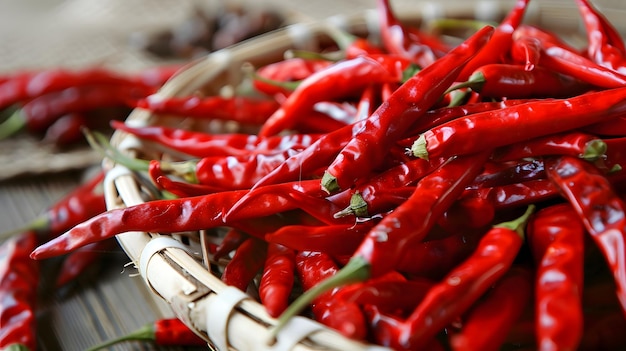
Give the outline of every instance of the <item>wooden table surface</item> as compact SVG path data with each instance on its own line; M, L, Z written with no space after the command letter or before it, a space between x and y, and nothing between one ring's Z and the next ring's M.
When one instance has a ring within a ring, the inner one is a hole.
M157 318L172 315L167 305L150 293L134 267L125 265L130 261L121 249L117 248L103 253L102 267L84 275L71 286L61 290L44 288L38 310L39 350L82 350L98 343L129 332ZM76 186L93 169L81 167L69 171L24 175L0 181L0 232L16 228L28 222ZM374 1L356 0L335 2L326 1L330 6L324 6L324 1L276 1L271 2L302 13L313 18L322 18L339 13L347 13L373 7ZM27 1L13 0L4 2L0 9L6 19L13 13L23 16L34 9L39 9L35 0ZM8 26L18 26L17 20L3 21L0 16L0 45L15 45L15 35L8 36ZM120 350L184 350L181 348L159 348L147 343L125 343L111 349ZM0 157L20 153L23 149L15 144L1 143L0 148ZM9 62L5 60L0 70L5 71L22 66L15 59ZM52 259L46 262L47 270L54 270L56 262ZM47 3L48 8L64 2L58 0ZM10 163L0 165L6 169L16 166ZM93 158L93 166L98 168L98 160ZM33 58L24 56L30 65ZM28 154L19 158L28 158ZM91 2L86 0L82 4Z

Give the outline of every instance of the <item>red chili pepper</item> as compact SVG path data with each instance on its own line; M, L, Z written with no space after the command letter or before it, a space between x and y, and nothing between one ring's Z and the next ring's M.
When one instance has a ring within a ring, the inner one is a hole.
M353 253L364 237L374 224L373 220L361 223L353 224L319 225L315 226L311 225L289 225L282 227L276 231L267 235L264 239L271 243L277 243L298 251L314 251L323 252L333 257L337 257Z
M501 210L508 209L531 204L558 197L558 189L548 179L536 179L520 183L516 183L488 188L469 189L464 197L469 195L487 200L492 203L496 211Z
M111 121L112 128L132 134L142 139L152 141L175 151L184 153L191 156L200 157L223 156L241 156L254 154L271 153L284 150L309 146L321 136L321 134L293 134L262 138L256 135L239 133L219 134L213 134L163 126L132 127L120 121Z
M103 193L100 187L105 176L105 172L99 171L53 204L50 208L46 209L42 214L23 227L5 233L0 236L6 237L19 232L32 230L42 234L47 238L54 238L70 228L96 215L106 211L106 206Z
M540 100L497 110L474 114L442 124L427 131L418 138L412 147L412 154L421 158L445 157L475 152L489 148L499 147L546 135L558 133L611 119L622 114L623 102L626 95L626 88L621 88L589 93L567 99L560 99Z
M213 259L217 261L227 256L231 252L237 249L243 242L249 238L249 235L242 231L232 228L230 228L223 237L218 246L217 246L213 255Z
M626 213L626 206L621 198L614 192L610 181L591 164L582 160L568 156L563 156L558 158L546 160L546 169L549 179L551 179L575 210L587 230L602 253L613 275L617 288L616 292L622 306L622 310L626 312Z
M437 59L432 48L421 42L416 30L411 31L396 18L392 10L391 5L389 0L377 0L377 11L379 14L379 23L383 45L387 51L393 54L399 55L410 60L422 68L430 65Z
M274 82L281 83L300 82L313 74L330 66L332 62L327 60L307 59L297 57L285 59L277 62L262 66L256 70L253 81L254 88L261 92L270 96L280 95L289 96L294 90L284 88L284 85L271 83Z
M295 252L288 248L279 244L269 243L268 246L267 255L259 285L259 297L261 302L271 316L277 317L287 308L294 283L295 263Z
M523 231L527 220L535 207L531 205L524 215L515 220L496 225L484 235L476 249L469 258L455 268L440 282L430 289L427 295L405 322L395 326L387 326L380 324L376 327L383 329L387 328L391 338L385 344L398 349L412 349L428 344L437 333L466 311L496 282L509 270L523 243Z
M558 204L543 209L537 212L529 224L527 239L537 266L535 282L535 314L537 343L539 349L553 348L577 350L583 334L583 308L582 304L584 244L584 228L575 211L567 204Z
M238 96L230 97L214 96L200 97L196 96L184 97L166 97L156 94L138 100L134 103L134 107L145 109L150 111L155 114L170 115L206 120L215 119L227 121L233 121L244 124L257 125L262 125L280 105L274 100Z
M542 160L536 159L528 159L515 162L511 165L508 163L501 165L494 166L494 170L488 172L484 172L476 177L474 181L468 188L489 187L499 186L517 183L522 183L526 181L545 178L544 165Z
M513 32L520 26L528 6L529 0L516 0L515 4L508 14L495 29L492 37L482 50L466 65L458 75L458 79L461 81L467 80L476 69L487 64L501 62L503 57L509 52L513 42Z
M559 39L558 37L539 28L527 25L522 25L516 30L515 37L534 37L539 41L541 48L541 53L539 61L539 65L559 73L570 76L579 80L598 87L607 88L616 88L623 87L626 81L626 77L608 68L604 67L581 55L576 50Z
M0 300L2 304L0 311L0 349L20 348L35 351L37 346L36 319L36 312L37 294L39 283L39 274L40 268L39 263L30 259L29 254L37 245L37 237L35 232L27 231L8 239L0 244Z
M467 316L463 320L460 333L453 333L450 339L451 349L457 351L466 350L500 350L506 340L508 333L525 310L532 296L532 274L530 270L519 267L512 267L487 293L484 299L471 308Z
M0 110L13 104L38 97L45 94L70 88L76 88L84 86L105 85L118 87L155 88L138 79L109 70L100 68L89 68L87 69L74 71L63 69L53 69L36 72L27 72L16 75L9 80L0 85Z
M511 64L498 63L483 65L475 70L467 80L451 88L456 89L468 87L477 92L483 97L490 98L502 98L517 99L551 97L567 97L577 95L589 89L585 84L568 76L563 75L543 67L538 66L531 70L527 70L524 66Z
M248 193L248 190L228 191L201 196L151 201L125 208L113 209L97 215L77 225L62 235L40 246L33 252L32 257L38 259L46 258L64 254L84 245L109 238L124 232L135 231L170 233L200 230L220 226L239 225L244 220L249 221L249 226L254 229L255 222L250 219L261 219L265 216L294 209L295 204L291 201L286 201L281 195L277 196L272 191L280 193L281 189L297 187L306 184L319 191L319 181L310 183L300 182L269 185L274 190L267 192L259 199L260 203L224 221L223 216L226 210ZM280 225L280 221L275 224Z
M242 291L247 291L248 286L253 279L263 267L267 252L267 243L254 237L249 237L237 247L231 260L226 265L222 274L221 279L225 284L236 287Z
M514 63L523 64L525 69L529 71L533 70L539 63L541 52L541 45L539 39L528 36L522 36L516 37L514 32L514 39L511 48L510 54Z
M474 56L488 39L493 31L491 27L484 28L441 58L412 77L399 88L366 120L364 125L343 149L327 169L322 180L322 187L330 193L347 188L362 176L366 175L383 160L391 146L404 136L404 132L439 99L445 90L452 84L463 65ZM418 113L404 114L407 109L412 109Z
M493 201L476 195L466 190L442 216L437 223L445 230L453 233L465 230L483 228L491 223L495 216L496 209Z
M356 303L347 303L344 301L335 301L333 297L334 293L328 290L324 295L320 295L312 304L313 313L319 322L337 330L346 336L356 339L362 339L366 336L366 332L364 316ZM336 263L326 253L300 251L296 256L296 267L298 276L305 291L310 289L320 282L334 275L339 269Z
M361 56L353 59L341 61L319 71L305 79L289 97L284 101L279 109L268 119L259 132L260 136L265 137L277 134L285 129L292 128L308 111L312 110L315 102L332 100L342 97L360 93L362 89L373 83L399 82L402 78L402 71L391 71L377 60L365 56Z
M58 288L64 286L73 281L84 273L88 269L92 267L103 257L105 253L110 253L116 243L116 241L109 239L84 246L68 254L68 255L63 261L56 278L55 285Z
M82 132L82 128L88 125L88 118L82 113L70 113L60 117L51 125L46 130L42 142L56 145L58 147L68 146L84 140L84 136Z
M165 319L159 319L152 323L147 324L139 329L126 335L87 349L91 351L101 350L125 341L147 341L152 342L156 345L165 346L206 346L207 342L199 336L178 318L169 318Z
M605 17L586 0L577 0L576 2L586 28L588 41L587 54L594 62L598 64L619 72L623 74L626 73L626 50L623 39L619 33Z
M626 116L621 116L616 118L615 118L608 121L602 122L587 126L581 129L584 132L596 135L609 137L618 136L622 136L626 135Z
M495 150L492 159L496 161L507 161L518 160L526 158L553 155L569 155L579 157L588 160L594 160L603 156L607 148L606 142L592 134L573 131L567 131L567 132L543 136L502 147Z
M152 92L152 88L128 86L87 85L89 86L74 86L36 96L24 104L12 115L0 125L3 137L9 136L25 127L30 133L42 133L58 119L63 116L72 113L82 113L105 107L124 106L129 99L142 97Z

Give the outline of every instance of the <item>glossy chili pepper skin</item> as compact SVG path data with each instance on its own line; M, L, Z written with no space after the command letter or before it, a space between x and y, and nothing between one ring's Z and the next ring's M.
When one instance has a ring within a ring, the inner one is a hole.
M160 346L206 346L207 342L190 329L187 325L177 318L167 318L163 319L159 319L140 328L124 336L111 340L99 345L90 348L89 351L94 351L99 350L127 341L148 341Z
M512 228L495 226L484 235L475 251L463 262L456 267L441 281L432 288L421 303L403 323L395 327L379 325L378 328L388 328L393 337L385 344L398 349L411 349L429 343L435 335L463 313L497 281L509 270L523 243L523 238L519 231L526 225L523 221ZM529 215L528 211L522 218Z
M294 209L296 205L292 201L286 200L281 196L276 196L270 191L265 194L268 198L261 199L262 206L249 207L245 212L232 216L228 221L224 221L222 217L228 208L244 196L249 190L235 190L193 197L188 197L169 200L156 200L121 209L112 209L95 216L77 225L62 235L44 244L32 253L34 258L45 258L63 254L90 243L109 238L121 233L134 230L140 231L169 233L199 230L232 224L236 224L240 221L262 217L280 212ZM294 187L293 183L270 185L277 191L282 187ZM311 184L319 190L319 182ZM255 223L251 220L249 225L253 227Z
M582 160L568 156L564 156L555 159L546 160L547 174L574 209L603 255L614 277L616 288L616 293L622 306L622 310L626 312L626 249L626 206L623 201L614 191L610 182L596 167Z
M413 146L412 151L414 155L423 158L442 157L480 151L487 147L493 148L503 146L546 135L563 132L573 128L577 128L611 119L622 114L624 107L623 101L626 96L626 88L621 88L589 93L567 99L542 100L497 110L474 114L463 118L459 118L430 129L421 135Z
M412 31L398 20L393 13L389 0L377 0L377 10L379 14L379 26L381 33L383 45L387 52L398 55L410 60L422 68L432 64L436 58L433 48L421 42L420 38L416 35L415 31Z
M525 158L555 155L569 155L591 160L599 158L606 152L606 143L600 138L593 134L574 131L548 135L505 146L495 150L492 159L498 161L517 160Z
M567 204L559 204L539 210L529 224L527 239L530 248L537 265L535 283L535 315L538 350L563 349L574 350L578 348L583 334L583 311L582 300L584 257L584 228L575 211Z
M514 267L505 274L486 295L485 299L477 303L469 312L467 317L463 319L460 333L453 334L450 339L451 348L456 351L468 350L500 350L506 340L508 333L527 307L531 299L533 287L532 282L532 273L528 268Z
M40 215L22 228L9 232L8 234L18 231L27 230L32 230L38 232L41 236L49 239L56 237L73 226L78 224L96 215L106 211L106 205L103 192L100 187L105 175L104 171L99 171L81 184L58 200Z
M536 38L529 36L522 36L518 37L514 37L510 52L511 57L514 63L519 64L523 64L525 69L529 71L534 69L538 65L541 54L541 48L540 41Z
M54 69L37 72L27 72L17 75L0 85L0 108L5 108L12 104L16 103L48 93L81 86L94 85L100 85L127 86L151 88L155 87L147 84L140 79L119 74L110 70L98 68L74 71L63 69Z
M214 119L237 122L250 125L262 125L269 117L280 105L275 101L267 99L251 98L238 96L230 97L215 96L201 97L194 96L188 97L170 97L166 98L159 95L151 95L141 99L137 100L133 106L148 110L156 114L169 115L201 119L207 120Z
M307 59L294 57L260 67L256 70L255 79L253 79L253 85L255 89L267 95L272 96L280 95L287 96L291 94L293 90L286 88L281 84L272 84L271 82L285 83L286 82L299 82L307 78L316 72L326 68L333 62L325 60Z
M436 103L443 93L454 81L460 70L482 47L486 43L494 30L490 27L485 27L441 58L412 77L401 86L366 120L363 127L340 152L335 159L328 167L322 180L322 185L327 192L332 193L348 188L357 180L367 174L382 161L391 145L403 137L403 133L419 118ZM409 114L404 114L407 109L412 109L417 113Z
M244 292L247 290L248 286L263 266L267 252L267 246L266 242L253 237L248 238L236 249L232 259L227 263L222 274L221 279L225 284L235 287Z
M36 324L36 308L39 279L40 263L29 259L29 253L37 244L37 237L35 232L27 231L6 240L0 246L0 300L2 304L0 311L0 349L11 347L23 346L32 351L36 350L37 343Z
M607 19L587 0L577 0L576 2L587 32L588 41L587 54L593 61L601 65L623 74L626 73L626 49L624 45L624 41L619 33Z
M259 285L259 297L261 302L271 316L276 317L280 315L288 306L290 295L294 286L295 278L295 251L281 245L269 243L268 245L267 256L264 264L263 271Z
M306 78L273 115L269 117L260 130L259 135L265 137L277 134L283 130L292 128L302 116L312 109L315 103L321 101L333 100L346 95L352 95L369 85L375 83L398 82L402 77L402 72L389 71L387 67L378 61L368 57L361 56L353 59L339 62Z
M225 134L212 134L162 126L132 127L120 121L111 121L112 128L132 134L142 139L152 141L171 149L191 156L200 157L225 156L241 156L259 153L273 153L293 148L307 147L322 135L316 134L298 134L261 138L256 135L239 133Z
M564 97L573 96L581 93L588 89L586 85L572 78L552 71L546 68L538 66L531 70L527 70L524 66L509 64L492 64L484 65L476 69L469 78L467 82L478 82L469 86L479 92L482 97L498 98L523 99L527 98Z
M516 0L515 5L495 29L493 36L483 50L465 66L458 76L460 81L466 80L476 69L486 64L495 63L500 62L508 52L513 42L513 32L520 26L528 6L529 0Z

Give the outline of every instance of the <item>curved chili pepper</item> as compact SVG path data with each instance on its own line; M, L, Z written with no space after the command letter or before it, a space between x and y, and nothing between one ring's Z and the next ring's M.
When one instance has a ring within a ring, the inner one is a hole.
M280 106L276 101L267 99L253 98L241 96L227 97L217 96L197 97L199 96L181 97L166 97L156 94L134 101L134 107L145 109L150 111L155 114L171 115L205 120L216 119L227 121L233 121L244 124L257 125L263 124Z
M59 199L39 216L23 227L9 231L0 236L7 237L13 234L24 231L35 231L47 238L52 238L61 234L73 226L78 224L96 215L106 211L106 205L103 192L100 187L105 175L105 171L100 171L95 174Z
M232 228L230 228L223 237L218 246L217 246L213 255L213 259L217 261L227 256L231 252L237 249L243 242L249 238L249 235L243 231Z
M550 134L558 133L611 119L623 114L624 102L626 95L626 88L621 88L589 93L567 99L540 100L497 110L474 114L463 118L456 119L433 128L420 135L412 147L412 152L414 156L422 158L443 157L475 152L489 148L499 147Z
M378 329L391 329L390 333L393 337L384 344L400 349L411 349L425 345L441 330L463 313L509 270L523 243L523 231L527 221L535 206L529 206L524 215L517 219L496 225L484 235L475 251L462 263L455 268L440 282L431 289L421 303L403 323L393 326L378 325Z
M402 72L391 71L377 60L365 56L361 56L350 60L341 61L315 73L305 79L289 97L285 100L281 106L263 125L258 134L263 137L274 135L297 124L304 114L311 110L316 102L330 100L360 92L364 88L373 83L399 82L402 78Z
M288 248L279 244L268 243L267 256L264 264L263 271L258 288L260 301L265 307L268 313L274 317L278 316L287 308L294 283L295 263L295 252Z
M470 76L467 81L452 87L451 89L459 89L465 87L469 87L473 90L478 92L482 97L491 98L505 98L518 99L548 97L565 97L577 95L588 89L586 85L577 80L565 75L557 73L541 66L538 66L531 70L527 70L524 66L511 64L499 63L494 64L486 64L476 69Z
M541 52L541 46L538 38L527 36L522 36L516 37L514 33L514 38L510 52L511 57L514 63L523 64L525 70L530 71L534 69L539 63Z
M83 140L84 136L81 129L88 124L88 117L82 113L70 113L60 117L46 129L42 142L53 144L59 147L71 145Z
M300 82L313 74L330 66L333 62L326 60L310 59L306 59L298 57L293 57L265 65L257 69L252 82L254 88L259 91L270 96L274 96L278 94L286 96L291 94L293 90L284 88L283 84L272 84L271 82L285 83L286 82Z
M617 287L616 292L622 306L622 310L626 312L626 253L624 249L626 245L626 206L623 201L614 191L610 182L597 168L585 161L569 156L563 156L555 159L546 159L546 170L549 177L572 206L582 221L587 231L591 236L605 258L613 275Z
M495 63L501 61L503 56L507 54L513 42L513 32L520 26L528 6L529 0L516 0L515 5L495 29L492 37L482 50L471 60L467 64L458 75L458 80L462 81L467 80L476 69L486 64Z
M334 291L328 291L316 298L312 305L312 311L318 321L328 326L337 330L346 336L357 339L363 339L366 334L365 320L363 315L357 304L334 300ZM336 274L339 268L332 258L325 253L304 251L296 254L296 270L301 283L305 291L311 289L320 282Z
M267 254L267 243L254 237L249 237L237 247L231 260L227 263L221 276L221 280L226 284L237 288L245 292L253 279L262 268Z
M37 244L37 234L31 231L27 231L1 242L0 248L0 300L2 304L0 311L0 349L15 347L24 347L28 350L35 351L37 346L36 317L37 289L39 285L39 274L40 268L39 263L30 259L29 254Z
M584 228L575 211L567 204L561 204L548 207L538 211L529 224L527 239L530 248L537 265L535 283L535 314L537 343L539 349L555 348L560 349L577 349L583 334L583 308L582 303L584 243Z
M176 181L167 177L161 166L161 162L158 160L150 160L148 167L148 174L158 189L162 191L166 191L178 197L185 198L183 197L200 196L223 191L223 189L219 187L205 184L198 184L181 181Z
M295 209L299 204L291 199L285 198L284 193L294 188L301 189L301 193L319 192L319 180L300 181L269 185L259 197L259 204L248 207L243 211L224 219L223 214L249 192L246 190L227 191L199 196L173 199L155 200L124 208L112 209L94 216L72 228L60 236L42 245L33 252L32 258L41 259L60 255L90 243L106 239L127 231L137 231L171 233L202 230L219 226L228 226L237 227L246 223L241 221L248 221L249 234L255 235L254 226L261 223L254 223L253 219L263 220L267 216ZM276 221L274 217L269 217L277 223L269 230L275 231L275 226L283 225L280 221ZM258 238L263 238L264 233Z
M547 179L535 179L520 183L516 183L488 188L480 188L467 190L471 195L467 194L463 196L472 196L487 200L492 203L496 210L503 210L531 204L555 198L559 195L557 187Z
M579 157L588 160L595 160L601 157L605 154L607 147L606 142L593 134L574 131L569 131L565 132L543 136L523 141L496 149L492 156L492 160L499 161L518 160L531 157L536 157L552 155L569 155Z
M422 43L416 31L410 31L408 27L399 22L392 11L390 1L388 0L377 0L377 11L379 14L379 24L382 40L382 44L387 51L393 54L399 55L410 60L422 68L432 64L437 58L434 52L434 49ZM446 46L444 53L448 51Z
M624 41L619 33L605 17L586 0L577 0L576 2L586 28L588 41L587 52L588 57L598 64L609 68L622 74L626 72L626 49L624 45Z
M525 310L532 296L532 274L529 269L514 267L504 275L486 295L484 299L476 304L463 319L460 333L451 334L450 343L452 350L456 351L467 350L500 350L506 339L508 333Z
M125 341L147 341L152 342L156 345L165 346L206 346L207 342L199 336L178 318L168 318L166 319L159 319L140 328L126 335L89 348L88 351L98 351Z
M404 136L404 132L439 99L445 90L452 84L463 65L477 53L488 39L493 31L493 27L485 27L441 58L412 77L399 88L366 120L365 124L343 149L326 170L322 179L322 186L329 194L347 188L362 176L366 175L384 159L390 146ZM406 109L411 109L418 113L405 114Z
M488 187L492 187L523 182L536 179L545 178L544 165L542 160L536 159L529 159L516 162L512 165L506 164L500 166L502 167L488 172L484 172L476 177L475 181L467 188Z
M316 225L290 225L284 226L276 231L265 236L265 240L271 243L277 243L298 251L316 251L323 252L331 256L336 257L353 253L367 233L374 224L373 220L354 224Z

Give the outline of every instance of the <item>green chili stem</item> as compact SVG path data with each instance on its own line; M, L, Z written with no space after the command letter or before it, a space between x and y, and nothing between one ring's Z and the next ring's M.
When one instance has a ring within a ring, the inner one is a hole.
M362 282L368 279L370 275L370 265L363 257L353 257L337 274L322 281L298 297L281 315L278 319L278 323L270 332L273 340L282 328L288 323L291 318L297 315L309 305L318 297L322 294L334 288L346 285L352 283Z
M531 204L527 208L524 214L518 218L510 221L497 224L492 227L497 228L504 228L512 230L516 232L523 238L524 236L524 229L527 222L531 215L535 209L535 205Z
M21 130L26 126L26 118L24 117L21 109L17 109L6 119L0 124L0 140L3 140L14 135Z
M153 324L147 324L129 334L107 341L103 343L90 348L85 351L93 351L100 350L124 341L155 341L155 330Z

